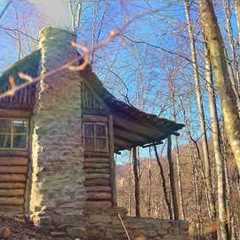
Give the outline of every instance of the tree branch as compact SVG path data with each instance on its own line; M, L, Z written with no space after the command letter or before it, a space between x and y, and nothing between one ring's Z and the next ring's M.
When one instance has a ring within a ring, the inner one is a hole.
M8 2L5 6L0 14L0 20L2 18L8 9L12 2L11 0L9 1Z

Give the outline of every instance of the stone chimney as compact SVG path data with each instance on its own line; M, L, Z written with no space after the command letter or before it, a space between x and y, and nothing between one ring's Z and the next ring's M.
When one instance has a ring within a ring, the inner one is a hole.
M81 143L81 97L80 93L81 83L81 79L78 72L73 72L66 69L61 70L61 66L74 59L78 56L76 49L72 47L71 42L76 40L76 35L64 30L48 27L41 31L40 36L40 45L42 58L41 65L41 80L37 88L36 101L32 124L33 128L32 147L32 186L30 198L30 211L34 223L42 225L54 226L68 225L75 221L79 226L82 219L83 209L85 198L83 163L83 151ZM45 73L52 73L46 76Z

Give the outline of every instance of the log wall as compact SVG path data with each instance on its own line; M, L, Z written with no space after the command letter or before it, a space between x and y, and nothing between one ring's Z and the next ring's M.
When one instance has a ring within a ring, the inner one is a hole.
M28 161L29 163L28 157L18 156L0 156L0 214L8 215L10 216L23 215L24 213L25 199L26 185L27 181L28 165Z
M87 206L99 208L107 208L111 207L116 206L116 200L115 177L114 152L114 144L113 123L111 115L97 116L99 115L87 115L86 113L83 117L83 122L101 122L105 123L107 127L108 139L108 152L84 152L84 158L83 167L85 178L85 187L87 196L86 200L87 202Z
M111 207L112 205L112 199L111 176L111 163L109 155L103 156L105 155L99 156L90 156L86 154L84 160L85 183L86 193L87 193L87 197L86 201L88 206L97 207Z

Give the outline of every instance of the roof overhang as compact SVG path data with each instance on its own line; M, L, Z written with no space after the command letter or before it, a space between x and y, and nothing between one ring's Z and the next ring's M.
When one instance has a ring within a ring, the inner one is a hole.
M131 149L132 147L139 146L145 147L162 143L162 140L166 139L169 135L179 135L177 131L185 126L182 124L178 124L172 121L166 119L158 118L158 119L146 113L140 112L133 118L128 114L123 114L118 112L113 114L114 139L115 153L122 150Z

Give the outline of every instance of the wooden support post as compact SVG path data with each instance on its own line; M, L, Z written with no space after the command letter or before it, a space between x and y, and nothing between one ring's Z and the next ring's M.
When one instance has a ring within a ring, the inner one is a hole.
M172 146L171 135L168 136L167 152L167 156L169 167L169 177L171 193L171 197L172 201L171 200L172 206L172 211L174 219L174 220L178 220L179 218L178 206L176 192L175 182L174 165L172 158Z
M140 189L139 176L138 165L137 152L137 148L135 147L132 148L133 156L133 170L134 174L135 190L135 205L136 213L136 217L140 217L141 216L140 211Z
M112 203L113 207L117 207L117 197L116 180L116 166L114 156L114 134L113 123L113 119L112 115L110 116L109 117L109 126L110 150L110 169L111 179L112 197Z

